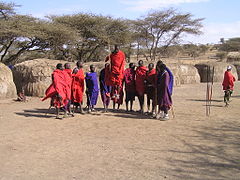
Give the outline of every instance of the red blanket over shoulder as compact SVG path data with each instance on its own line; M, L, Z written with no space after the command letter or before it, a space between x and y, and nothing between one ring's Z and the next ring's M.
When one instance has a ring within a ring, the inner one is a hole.
M76 74L72 74L73 79L72 84L72 100L73 102L82 103L83 99L84 85L84 73L82 69L79 69Z
M70 69L65 69L63 70L65 74L65 77L67 85L67 90L66 88L67 92L67 97L70 101L71 97L71 93L72 85L72 70Z
M228 89L233 90L234 85L234 81L237 80L235 78L230 71L225 71L224 78L222 85L223 86L223 90L227 90Z
M110 66L106 66L108 67L105 67L105 78L104 76L105 84L109 86L111 86L108 84L112 84L110 76L111 76L111 73Z
M146 75L146 80L147 82L155 87L156 85L156 69L152 69L152 70L147 72Z
M66 105L67 101L67 87L66 87L67 85L65 77L65 73L61 70L58 69L54 70L54 71L52 75L53 79L53 81L52 83L46 91L45 94L46 96L41 100L43 101L57 94L58 94L62 97L62 101L61 103L62 105Z
M110 56L111 71L110 76L110 83L106 85L112 86L117 85L121 85L123 78L124 69L125 63L125 54L121 51L120 50L116 53L112 53ZM109 59L109 56L107 56L106 61L110 60Z
M140 67L137 67L136 72L136 90L139 96L140 95L142 96L145 92L145 84L144 82L146 78L146 74L147 68L144 66Z

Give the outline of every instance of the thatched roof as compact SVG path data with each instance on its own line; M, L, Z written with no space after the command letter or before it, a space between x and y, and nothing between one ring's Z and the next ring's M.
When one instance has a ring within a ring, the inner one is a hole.
M229 52L227 56L227 58L240 59L240 52Z

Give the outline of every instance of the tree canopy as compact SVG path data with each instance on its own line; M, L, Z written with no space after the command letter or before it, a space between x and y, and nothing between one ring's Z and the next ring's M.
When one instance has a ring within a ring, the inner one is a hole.
M240 51L240 38L232 38L228 40L224 40L224 39L221 41L222 43L219 48L219 50L228 52L233 51Z
M195 19L191 13L181 13L174 9L168 9L164 10L152 11L136 20L122 19L107 16L85 13L81 13L69 15L57 16L53 15L44 20L27 15L21 15L16 13L15 8L20 7L13 3L6 3L0 2L0 62L7 64L14 64L34 56L40 56L67 60L71 61L78 60L85 62L90 61L100 61L109 53L110 45L119 44L126 52L128 57L133 53L140 55L144 55L146 59L155 60L159 54L170 46L178 43L184 34L194 34L196 35L201 33L200 29L202 26L202 19Z

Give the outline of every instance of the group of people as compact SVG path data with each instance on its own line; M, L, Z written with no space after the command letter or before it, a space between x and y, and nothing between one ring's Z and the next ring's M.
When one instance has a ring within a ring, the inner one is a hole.
M79 60L76 64L76 67L72 70L69 63L64 64L58 64L52 74L52 83L46 91L46 95L42 100L49 98L51 98L51 106L55 107L57 111L57 118L60 118L59 113L61 109L64 111L64 118L68 115L73 115L77 111L84 113L82 105L83 105L83 99L84 91L86 94L87 107L86 105L87 112L95 111L95 106L97 102L99 94L100 93L104 109L104 113L108 111L111 99L113 103L113 109L119 109L123 103L124 95L125 93L126 111L133 111L133 102L135 101L135 97L138 97L140 108L139 112L143 114L144 112L144 99L145 93L147 98L147 110L145 113L150 115L154 118L165 120L169 119L168 111L169 111L172 105L172 99L173 75L171 72L161 60L157 62L156 67L152 62L146 68L142 60L138 61L138 67L133 63L129 63L129 68L124 69L125 63L125 55L116 45L114 50L106 59L106 63L104 67L100 72L98 77L95 65L90 65L89 72L84 73L83 69L83 65Z

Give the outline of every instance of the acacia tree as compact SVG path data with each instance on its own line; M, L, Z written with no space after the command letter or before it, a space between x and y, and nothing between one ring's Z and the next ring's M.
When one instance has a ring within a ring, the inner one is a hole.
M134 45L137 45L137 55L142 54L148 59L155 60L158 53L179 41L183 33L194 34L199 34L202 19L193 19L191 14L188 13L184 14L172 9L161 11L154 11L139 19L133 21L121 19L117 19L107 16L80 13L79 14L60 16L52 16L47 20L43 20L29 16L16 14L14 8L17 6L14 4L0 3L0 61L6 64L16 63L23 55L35 52L41 52L43 55L58 59L67 59L71 58L75 60L90 61L97 61L106 56L109 45L120 44L127 53L128 58L134 49Z
M155 60L156 58L157 51L159 47L163 47L166 49L171 45L177 43L181 39L181 35L185 33L190 34L194 34L196 35L201 33L200 29L202 26L201 21L203 20L202 18L194 19L192 14L188 13L180 13L173 9L167 9L169 10L157 11L151 12L145 16L133 22L135 27L135 32L137 32L138 38L137 36L139 47L146 48L147 52L145 56L148 61L148 55L151 60ZM144 39L144 41L141 40Z
M1 11L2 16L0 16L0 24L1 22L0 31L0 57L1 55L0 62L7 64L12 64L17 63L21 55L27 52L37 52L35 51L43 52L47 52L55 50L61 47L74 37L74 33L71 30L64 26L59 24L55 24L35 18L30 16L22 15L18 15L14 13L13 4L7 4L1 3Z
M17 14L15 12L15 8L20 6L13 3L6 3L0 2L0 19L6 19L4 20L8 19L11 15Z
M74 57L79 60L83 61L87 61L98 60L102 59L103 55L109 44L114 44L116 43L121 44L125 44L129 39L129 34L128 27L125 21L120 19L114 19L110 17L106 16L97 15L91 14L75 14L77 15L57 16L53 16L49 18L53 21L57 23L62 24L70 28L75 30L77 32L78 36L75 42L71 43L69 46L69 50Z

